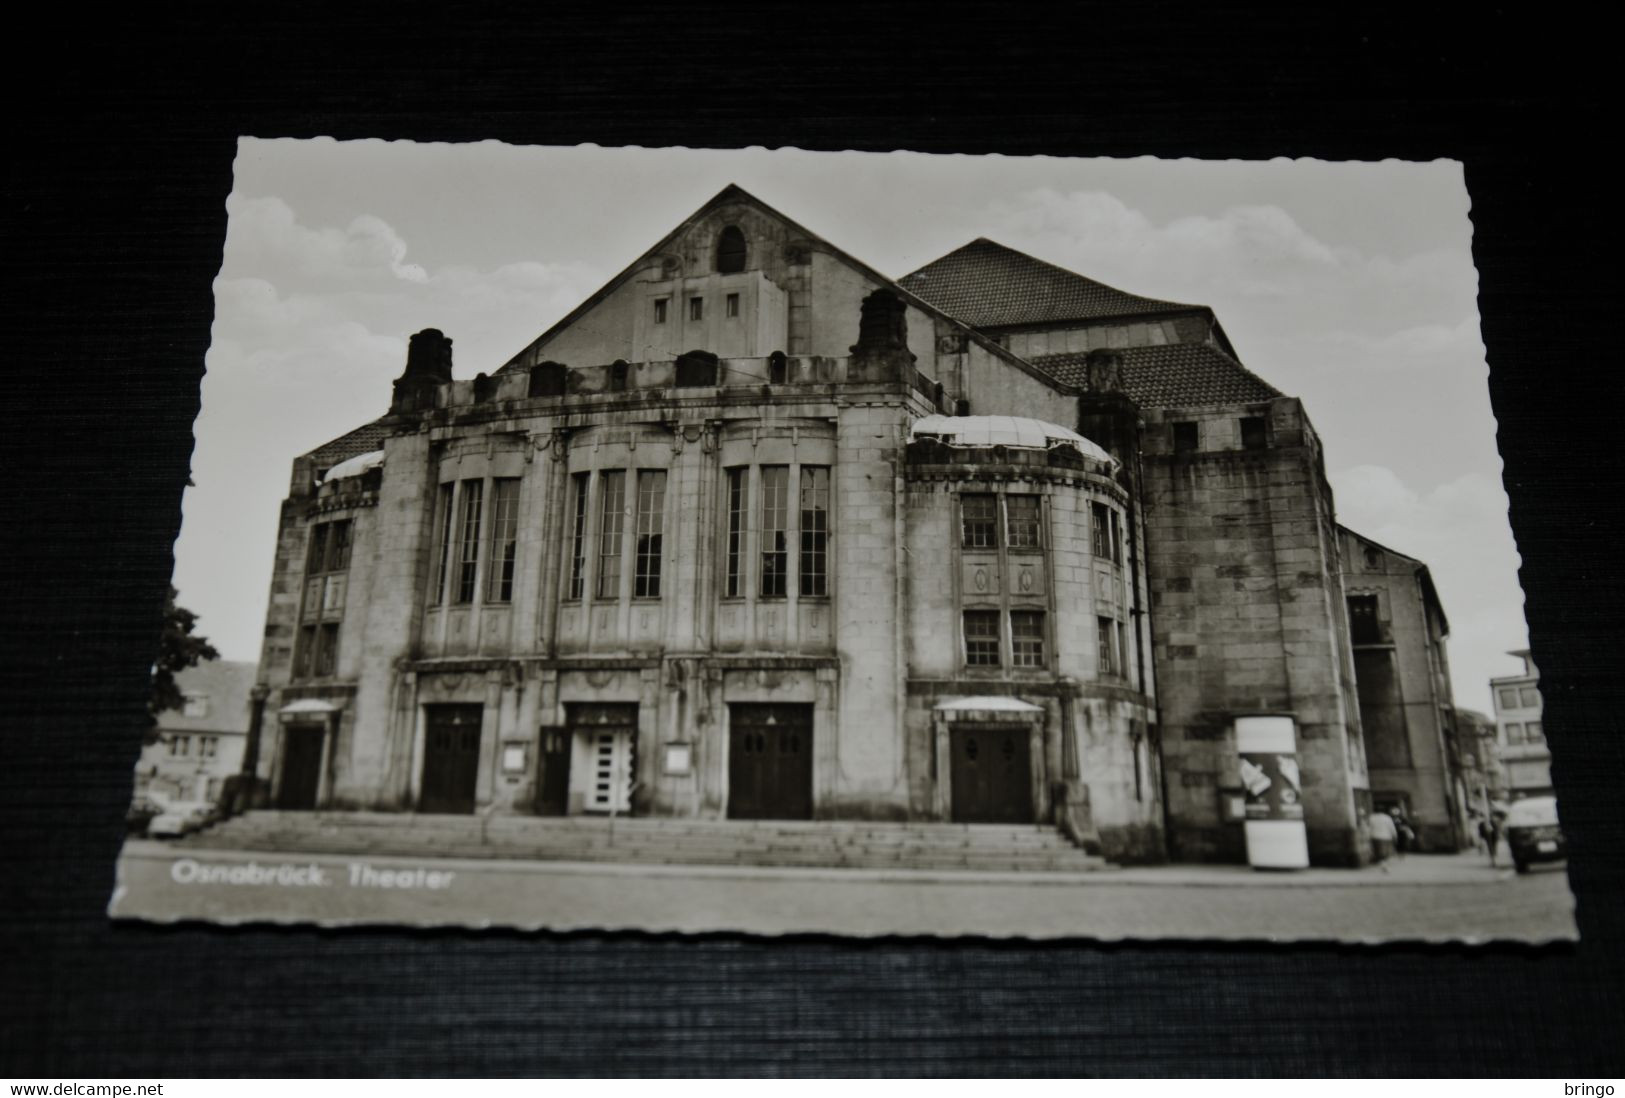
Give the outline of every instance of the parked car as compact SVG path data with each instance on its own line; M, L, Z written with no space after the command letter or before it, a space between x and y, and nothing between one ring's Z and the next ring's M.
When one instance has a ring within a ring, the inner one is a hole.
M1566 841L1560 828L1555 796L1537 796L1516 801L1508 808L1503 826L1516 871L1520 873L1527 873L1533 863L1557 861L1566 859Z
M126 815L126 823L129 834L137 836L145 836L152 821L164 812L168 807L168 802L156 795L148 794L137 794L133 798Z
M180 837L198 830L213 822L218 816L218 809L214 804L207 802L173 802L163 812L152 819L146 828L148 836L154 838L169 838Z

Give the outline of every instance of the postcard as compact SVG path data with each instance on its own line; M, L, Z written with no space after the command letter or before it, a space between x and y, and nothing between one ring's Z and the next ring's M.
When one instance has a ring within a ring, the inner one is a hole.
M1544 942L1577 937L1534 654L1529 649L1479 330L1468 196L1460 163L1209 162L242 139L240 144L165 647L110 914L139 920L1097 939Z

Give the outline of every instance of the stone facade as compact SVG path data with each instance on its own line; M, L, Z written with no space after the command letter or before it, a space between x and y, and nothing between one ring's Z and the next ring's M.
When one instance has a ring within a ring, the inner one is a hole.
M1340 549L1373 805L1376 810L1400 809L1416 831L1422 851L1451 852L1472 847L1463 759L1452 752L1458 718L1451 689L1446 644L1449 625L1425 564L1340 526Z
M1240 823L1226 814L1237 765L1230 724L1244 714L1290 714L1297 724L1311 852L1318 863L1362 862L1368 790L1336 528L1317 439L1301 406L1242 370L1209 310L1133 298L1089 282L1087 298L1156 311L1150 319L1060 316L1051 324L967 323L931 301L952 279L887 279L736 188L729 188L497 371L454 380L450 338L431 328L416 335L387 416L296 460L282 514L248 772L261 803L401 811L1035 822L1119 861L1242 858Z

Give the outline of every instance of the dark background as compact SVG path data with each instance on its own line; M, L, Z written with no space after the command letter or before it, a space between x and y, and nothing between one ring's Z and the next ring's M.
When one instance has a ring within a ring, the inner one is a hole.
M3 237L5 646L0 771L0 1075L51 1077L334 1074L887 1073L1620 1075L1622 1006L1620 644L1617 203L1613 36L1553 4L1530 16L1482 6L1467 21L1367 5L1266 13L1229 6L1069 6L1062 15L983 3L973 8L600 6L590 19L537 5L528 20L452 2L432 7L348 6L320 16L228 4L95 10L56 5L9 27ZM269 929L112 925L104 917L180 510L238 134L642 145L779 146L1064 155L1459 159L1466 163L1494 405L1572 860L1582 944L1544 948L1121 945Z

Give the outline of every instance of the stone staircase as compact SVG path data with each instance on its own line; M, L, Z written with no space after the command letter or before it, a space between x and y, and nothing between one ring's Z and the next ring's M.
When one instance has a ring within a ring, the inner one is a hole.
M401 813L253 811L177 841L176 847L316 854L511 859L675 865L702 865L994 872L1087 872L1105 867L1104 861L1075 847L1053 827L1028 825L718 820L642 818L422 815Z

